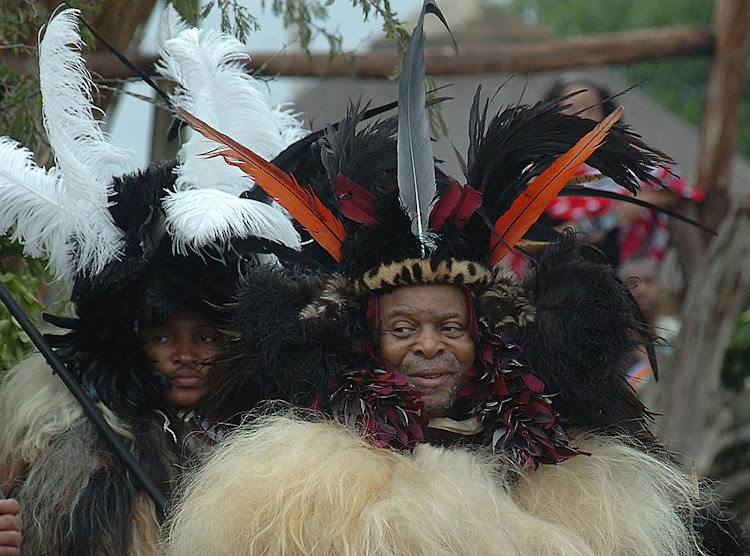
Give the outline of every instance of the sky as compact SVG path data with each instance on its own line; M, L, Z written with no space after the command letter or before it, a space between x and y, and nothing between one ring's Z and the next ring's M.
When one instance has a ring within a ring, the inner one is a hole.
M110 120L109 131L115 141L125 144L134 150L144 166L149 162L150 138L154 108L147 102L124 94ZM351 0L336 0L329 10L330 16L326 26L330 30L341 32L344 51L362 50L381 35L381 21L372 15L368 21L363 21L361 8L352 6ZM261 29L251 34L246 43L252 56L253 50L265 52L276 52L291 42L292 34L284 29L280 18L273 15L268 6L272 1L266 0L266 10L261 9L262 0L246 0L242 2L259 21ZM302 89L310 80L299 78L278 78L268 84L271 96L276 102L286 102ZM140 49L146 52L155 52L155 36L158 19L165 2L161 0L148 22ZM421 0L399 0L397 7L405 13L414 13L421 7ZM127 85L127 90L145 96L153 96L150 87L139 82ZM214 9L203 23L202 27L220 29L218 9ZM328 51L327 42L322 37L312 43L311 50Z

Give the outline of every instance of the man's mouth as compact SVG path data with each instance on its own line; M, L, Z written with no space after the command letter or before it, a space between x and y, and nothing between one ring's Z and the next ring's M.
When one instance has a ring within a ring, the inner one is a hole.
M429 370L427 371L420 371L407 377L409 383L418 390L425 390L437 388L445 384L451 380L453 373L446 371Z

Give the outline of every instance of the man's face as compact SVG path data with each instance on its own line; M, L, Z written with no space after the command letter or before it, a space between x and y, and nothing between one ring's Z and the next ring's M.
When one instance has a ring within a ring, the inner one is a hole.
M221 337L212 319L198 312L184 312L173 316L162 324L140 330L139 337L144 343L143 349L152 363L152 368L161 373L169 379L170 385L164 393L166 400L176 407L188 408L193 406L206 391L205 376L209 368L204 362L217 354L221 347Z
M430 284L401 287L380 297L379 354L386 371L399 371L406 376L411 386L425 395L421 398L431 418L444 415L453 404L459 391L466 381L465 372L473 365L475 354L475 344L470 334L469 309L463 290L455 286Z

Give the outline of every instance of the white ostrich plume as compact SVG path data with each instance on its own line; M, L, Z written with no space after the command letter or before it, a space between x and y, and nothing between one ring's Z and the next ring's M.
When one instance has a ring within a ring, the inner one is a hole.
M167 227L177 251L184 254L188 249L197 250L204 246L218 242L225 245L233 238L256 237L276 242L292 249L299 250L301 238L286 215L276 207L254 200L241 198L219 190L196 189L174 192L166 197L162 204L166 213Z
M94 119L93 112L98 109L92 103L91 89L93 85L80 52L82 43L78 30L78 10L68 8L51 19L40 42L40 85L43 102L44 125L55 157L56 167L63 181L58 202L67 215L75 214L75 225L71 230L75 245L70 267L65 273L85 272L98 273L108 261L118 258L122 244L121 232L114 224L107 208L112 190L112 176L134 172L137 168L136 156L131 150L114 145L102 130L100 121ZM57 233L68 228L61 226Z
M62 201L65 196L60 172L55 168L48 170L38 166L32 159L33 153L9 137L0 137L0 233L4 234L15 225L11 238L23 244L25 254L34 257L48 256L50 266L60 279L68 273L70 247L68 243L75 228L76 213L74 208L65 206Z
M181 107L250 148L265 159L270 160L290 144L307 134L289 106L271 107L264 84L247 73L244 65L249 59L244 45L232 36L217 31L185 28L173 6L168 6L162 20L160 56L156 71L178 84L171 100L175 107ZM190 130L187 141L181 147L177 172L176 191L164 202L168 229L179 249L196 248L232 237L256 236L275 240L291 248L299 249L299 237L280 207L240 198L241 193L254 187L253 180L238 168L228 165L220 158L208 158L204 155L217 147L215 143Z

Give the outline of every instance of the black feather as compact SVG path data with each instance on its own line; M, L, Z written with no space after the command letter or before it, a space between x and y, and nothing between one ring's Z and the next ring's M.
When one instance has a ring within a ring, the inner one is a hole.
M169 386L165 376L152 370L133 328L132 320L121 321L116 311L100 311L93 315L82 311L81 318L72 323L75 329L65 334L47 334L45 337L78 381L86 389L93 400L104 402L109 408L122 414L137 414L147 408L160 406L164 390ZM62 328L70 328L72 321L60 319L51 315L44 315L46 321Z
M715 231L702 224L675 211L668 208L659 206L644 200L612 191L602 190L590 187L573 185L566 185L557 196L572 196L595 197L606 198L626 202L665 214L671 217L687 223L713 235L718 235ZM651 181L656 181L657 178L651 177Z
M484 131L488 108L487 102L480 114L478 91L472 107L468 172L468 183L483 192L483 207L492 221L496 220L526 188L531 179L543 172L554 160L566 152L583 136L595 127L596 122L562 114L562 105L559 101L539 102L532 106L520 105L507 107L493 117ZM637 191L639 181L654 180L649 172L656 165L672 163L668 156L645 145L640 138L626 127L615 124L603 144L592 154L587 163L632 192Z
M397 118L390 118L374 122L358 129L359 124L363 121L368 105L361 109L359 103L349 104L346 117L340 122L337 130L333 130L325 136L325 147L321 153L321 160L327 172L328 184L332 183L333 179L340 173L376 194L390 191L395 188L396 178L395 170L396 144L394 136L397 130Z

